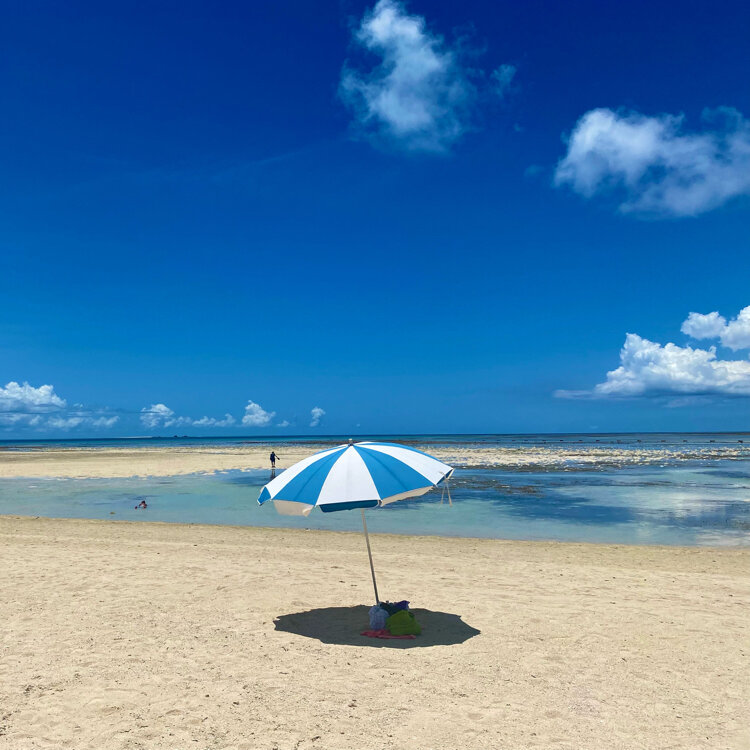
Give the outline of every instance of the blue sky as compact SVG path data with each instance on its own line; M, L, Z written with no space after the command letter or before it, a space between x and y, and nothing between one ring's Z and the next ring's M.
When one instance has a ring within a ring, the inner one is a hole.
M123 6L81 3L9 4L4 25L0 68L3 96L0 196L0 437L418 432L495 432L747 429L750 407L750 285L750 60L747 54L750 11L745 3L435 2L134 3Z

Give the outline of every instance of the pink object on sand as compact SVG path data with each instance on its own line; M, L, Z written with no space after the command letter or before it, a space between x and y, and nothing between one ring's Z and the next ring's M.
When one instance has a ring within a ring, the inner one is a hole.
M393 635L386 629L382 629L378 630L366 630L361 632L361 635L374 638L391 639L413 639L417 637L413 634L405 635Z

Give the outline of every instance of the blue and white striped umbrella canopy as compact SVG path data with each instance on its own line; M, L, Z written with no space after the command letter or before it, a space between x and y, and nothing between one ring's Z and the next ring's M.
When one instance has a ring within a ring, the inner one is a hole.
M264 487L258 499L260 505L272 500L278 512L285 515L308 515L316 505L324 512L373 507L424 494L452 474L453 468L422 452L402 445L376 442L361 442L340 446L317 453L293 465Z

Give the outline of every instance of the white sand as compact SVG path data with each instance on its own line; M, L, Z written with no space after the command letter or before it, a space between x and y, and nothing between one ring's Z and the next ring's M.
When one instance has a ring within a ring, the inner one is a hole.
M22 452L6 451L0 453L0 478L18 477L81 478L95 477L99 478L141 476L164 476L206 473L235 469L241 470L270 467L269 456L272 447L261 446L243 447L216 447L198 446L187 448L178 447L140 448L76 448ZM283 455L284 461L277 464L281 469L315 452L316 447L286 447Z
M285 530L0 517L0 749L13 750L36 748L110 750L216 749L237 750L423 750L554 748L598 750L750 748L750 550L608 546L375 536L373 544L382 596L408 599L434 613L419 613L426 632L415 642L378 642L357 635L365 616L356 610L293 613L369 604L372 596L362 536Z
M266 444L180 447L84 448L50 449L27 451L0 450L0 478L21 477L104 477L163 476L231 470L269 468L269 453L274 450L282 455L277 466L282 469L330 445L308 444ZM458 445L452 448L415 445L449 464L457 467L548 468L580 467L610 465L614 467L637 464L658 464L677 459L742 458L750 459L750 444L744 445L720 445L701 448L640 448L624 449L614 446L592 447L561 446L547 447L488 447L472 445Z

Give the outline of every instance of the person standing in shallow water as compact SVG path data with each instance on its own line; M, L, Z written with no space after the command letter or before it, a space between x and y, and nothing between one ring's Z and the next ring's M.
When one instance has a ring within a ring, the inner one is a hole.
M276 460L278 457L273 450L270 455L271 468L274 469L276 468Z

